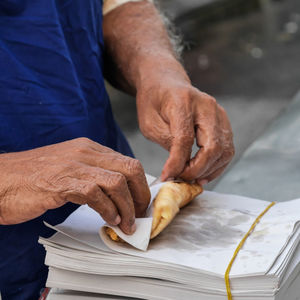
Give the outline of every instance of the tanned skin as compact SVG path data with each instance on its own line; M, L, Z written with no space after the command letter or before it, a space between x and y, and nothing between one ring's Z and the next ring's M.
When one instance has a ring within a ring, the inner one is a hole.
M104 16L103 29L107 51L115 66L110 68L111 76L124 89L135 94L137 99L138 118L140 128L145 137L159 144L170 152L169 158L166 162L162 172L162 179L164 180L170 177L179 177L186 180L196 180L202 184L212 180L221 174L234 155L234 150L231 126L225 111L214 98L193 87L189 78L183 67L177 59L162 20L154 5L147 1L130 2L119 7ZM195 157L191 158L192 146L195 138L199 149Z
M124 4L104 16L103 29L108 59L111 63L108 74L113 82L136 96L140 129L146 137L167 149L170 153L162 172L162 179L176 177L205 183L220 175L233 156L234 151L230 124L224 109L218 105L215 99L193 87L183 67L177 60L162 21L154 5L145 1ZM59 207L68 202L87 204L94 209L110 224L117 225L127 234L132 234L135 230L135 216L142 217L149 203L150 193L146 181L144 171L139 161L125 156L85 138L73 140L23 152L0 154L0 224L17 224L38 217L48 210ZM191 158L192 145L195 139L200 149L195 157Z

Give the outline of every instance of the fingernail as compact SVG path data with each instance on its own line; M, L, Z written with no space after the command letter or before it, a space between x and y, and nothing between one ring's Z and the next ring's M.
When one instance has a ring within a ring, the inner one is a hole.
M117 216L114 221L115 225L117 225L121 222L121 218L120 215L117 215Z
M204 179L202 180L200 180L199 183L201 185L206 185L208 182L208 180Z

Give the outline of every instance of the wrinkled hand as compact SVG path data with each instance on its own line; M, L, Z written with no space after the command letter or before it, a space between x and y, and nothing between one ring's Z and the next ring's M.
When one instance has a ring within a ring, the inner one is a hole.
M39 216L49 209L53 209L61 206L68 202L80 204L87 204L101 215L105 221L112 225L119 225L124 232L130 234L135 231L135 214L138 218L143 215L149 203L150 195L143 169L139 161L123 155L86 138L81 138L24 152L5 154L0 155L0 224L14 224L26 221Z
M137 92L137 102L139 122L140 128L145 137L159 144L170 152L169 157L164 166L161 177L162 181L168 178L181 178L185 180L197 180L198 183L204 184L214 179L222 173L234 155L233 137L230 123L224 109L218 104L214 98L202 92L195 88L186 80L177 79L172 73L166 78L159 80L148 78L149 85L145 81ZM195 156L191 159L192 147L195 139L199 149Z

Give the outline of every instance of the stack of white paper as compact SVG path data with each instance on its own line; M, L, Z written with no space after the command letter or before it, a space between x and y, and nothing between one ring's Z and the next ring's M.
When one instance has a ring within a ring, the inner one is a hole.
M130 237L121 236L136 247L147 250L143 251L126 244L111 242L101 230L104 222L95 211L86 206L82 206L63 223L54 228L59 232L49 239L39 239L47 250L46 263L50 268L47 286L82 291L148 299L199 299L216 300L227 299L224 276L228 264L238 244L258 215L268 206L269 202L231 195L227 195L210 192L204 192L188 206L184 208L167 229L150 243L148 247L151 223L151 217L137 220L137 233ZM299 299L300 269L300 252L297 248L299 241L300 199L276 204L263 217L238 254L230 273L230 281L234 300L258 300L262 299L291 300ZM159 189L159 184L151 188L153 198Z

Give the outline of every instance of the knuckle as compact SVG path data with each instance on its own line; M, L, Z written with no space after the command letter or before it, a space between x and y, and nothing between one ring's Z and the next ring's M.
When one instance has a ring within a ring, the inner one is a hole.
M125 167L129 175L138 175L145 172L144 171L142 165L140 161L136 159L132 159L130 158L126 160Z
M56 208L61 206L67 203L68 202L68 198L64 193L60 193L55 195L54 196L47 199L47 197L45 200L44 205L45 203L45 208ZM72 193L75 194L77 193Z
M109 187L113 190L118 190L128 184L127 183L125 176L119 173L116 173L116 174L109 176L108 183Z
M192 93L194 89L189 87L184 87L182 88L175 94L179 96L177 99L179 99L177 100L186 104L190 104L191 102L191 94L192 96L191 91Z
M203 97L200 97L209 103L214 105L218 105L217 102L217 100L212 96L206 93L202 92L201 91L201 96Z
M83 137L75 139L74 138L72 145L71 152L73 152L74 154L78 154L86 153L89 149L89 145L93 142L87 138Z
M213 97L209 95L207 95L207 100L211 102L212 104L217 105L217 100Z
M146 138L149 139L151 138L152 134L151 135L152 129L153 124L151 118L144 118L143 120L139 122L139 126L141 131Z
M92 141L88 138L84 137L82 137L74 139L75 142L81 144L89 145Z
M97 184L95 183L92 183L85 185L81 190L82 195L86 197L87 198L95 198L95 194L96 194L99 188Z
M77 154L81 155L87 153L89 149L84 145L78 145L78 146L76 145L73 149L73 153L76 157Z

